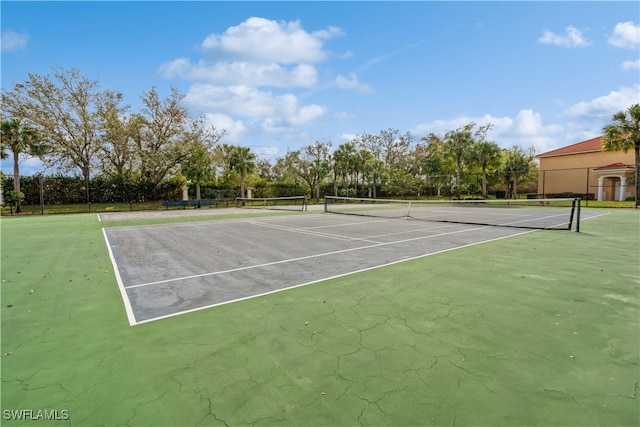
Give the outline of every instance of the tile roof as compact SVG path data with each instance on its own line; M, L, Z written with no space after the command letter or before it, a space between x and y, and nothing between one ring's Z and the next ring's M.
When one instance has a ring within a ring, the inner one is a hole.
M597 152L601 151L603 136L598 137L594 138L581 142L539 154L535 157L549 157L572 154L591 152Z
M594 170L612 170L627 169L631 169L631 170L635 169L635 165L626 164L618 162L619 163L615 163L608 165L600 167L594 168Z

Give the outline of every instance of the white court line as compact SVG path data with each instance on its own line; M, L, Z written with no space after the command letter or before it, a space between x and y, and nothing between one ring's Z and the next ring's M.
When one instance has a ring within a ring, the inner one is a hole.
M386 246L439 237L489 228L486 226L455 231L431 235L412 238L389 242L384 242L353 248L345 249L300 257L265 263L214 272L211 272L151 282L128 286L126 289L130 289L155 285L196 278L212 276L253 269L310 259L339 254Z
M260 222L251 222L251 224L262 227L271 228L278 230L295 233L309 235L317 237L322 237L336 240L347 241L363 241L373 243L382 243L380 242L364 238L350 237L342 235L310 231L306 228L301 228L301 229L273 224L269 224Z
M119 288L124 304L128 320L130 325L136 324L136 321L134 313L120 275L115 258L112 251L111 246L106 233L106 229L103 227L103 233L107 247L110 259L113 266L116 279Z

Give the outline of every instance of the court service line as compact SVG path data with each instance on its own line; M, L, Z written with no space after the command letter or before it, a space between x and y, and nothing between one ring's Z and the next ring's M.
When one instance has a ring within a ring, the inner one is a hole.
M219 271L181 277L133 285L126 287L126 289L130 289L168 283L184 280L225 274L287 263L316 258L369 249L373 248L386 246L439 237L488 228L487 226L461 230L436 234L428 236L423 236L395 241L378 243L369 245L352 248L293 258L266 263L241 267Z
M338 240L345 241L362 241L372 243L381 243L381 242L372 240L365 238L350 237L338 235L335 234L310 231L304 228L300 229L296 228L260 222L251 222L251 224L258 226L275 229L283 231L313 236L317 237L321 237Z

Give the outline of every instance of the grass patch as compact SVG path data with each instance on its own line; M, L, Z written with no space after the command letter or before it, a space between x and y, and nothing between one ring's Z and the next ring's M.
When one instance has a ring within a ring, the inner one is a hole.
M99 223L94 215L27 216L1 219L2 410L69 410L70 421L3 421L3 425L347 425L638 425L638 409L640 250L640 212L618 209L607 215L585 221L581 233L536 232L419 259L276 294L131 327L127 321Z

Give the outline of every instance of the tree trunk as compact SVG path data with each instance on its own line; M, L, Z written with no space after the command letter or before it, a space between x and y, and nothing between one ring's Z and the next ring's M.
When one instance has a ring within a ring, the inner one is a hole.
M635 154L635 188L636 192L635 197L635 208L638 208L640 205L640 145L636 144L634 148Z
M487 199L488 196L487 191L487 186L486 171L483 167L482 174L482 197L483 199Z
M16 193L19 193L21 190L20 182L19 161L19 152L13 151L13 174L14 172L13 181L13 188ZM19 199L15 201L16 213L21 213L21 202Z

